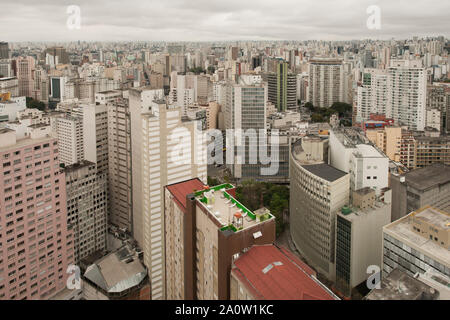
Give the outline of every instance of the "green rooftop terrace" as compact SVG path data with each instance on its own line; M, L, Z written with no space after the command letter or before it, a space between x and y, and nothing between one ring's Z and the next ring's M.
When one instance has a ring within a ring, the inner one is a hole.
M229 183L223 184L203 190L197 191L194 193L199 201L209 210L222 225L221 230L230 230L237 232L246 228L257 224L275 217L268 212L265 212L260 214L256 214L247 208L230 194L230 193L226 191L235 187Z

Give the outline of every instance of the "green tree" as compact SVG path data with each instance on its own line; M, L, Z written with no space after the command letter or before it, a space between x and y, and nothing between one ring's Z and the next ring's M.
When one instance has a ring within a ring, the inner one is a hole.
M289 189L287 186L255 181L251 180L246 180L241 185L236 188L236 198L249 209L253 211L258 209L264 206L270 210L276 221L276 232L277 236L283 231L285 226L283 220L283 216L289 209L289 198L290 194Z
M305 104L305 108L309 109L310 111L314 111L315 109L315 108L311 102L306 102Z
M215 67L213 66L208 66L207 70L209 74L214 74L215 70Z
M216 186L220 184L220 181L216 178L208 176L207 179L207 184L210 186Z
M29 108L35 108L42 111L45 111L45 103L42 102L34 99L30 97L26 97L26 107Z
M313 113L315 114L312 114L311 118L312 122L325 122L326 120L322 115L318 113Z

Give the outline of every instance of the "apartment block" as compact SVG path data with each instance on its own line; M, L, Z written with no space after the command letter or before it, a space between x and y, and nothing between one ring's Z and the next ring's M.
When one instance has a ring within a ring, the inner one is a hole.
M67 207L67 223L69 230L72 230L74 242L74 260L77 265L83 259L96 252L101 252L106 250L107 210L107 179L105 175L98 173L95 163L84 160L84 161L65 167L64 172L66 177Z
M118 101L107 103L108 123L108 168L109 172L108 177L109 196L108 198L109 222L121 228L125 228L132 233L132 186L131 133L130 112L128 100L122 99Z
M165 281L164 214L164 186L195 177L199 177L202 181L206 181L206 142L198 132L198 123L182 118L182 110L178 107L168 107L163 100L142 99L146 94L146 88L138 88L130 90L132 165L133 228L133 235L143 250L144 254L144 263L148 268L151 286L152 299L165 299Z
M191 219L193 228L188 230L194 237L192 250L195 254L192 260L195 269L192 278L195 282L193 286L195 298L202 300L230 300L230 275L233 261L246 251L246 249L254 245L272 244L275 239L275 218L268 212L253 213L234 198L234 185L220 185L200 190L187 198L187 215Z
M60 116L51 118L51 124L53 132L56 134L58 140L59 152L60 155L59 160L61 164L68 166L84 160L84 148L83 125L82 118L65 114L61 114Z
M165 222L166 276L166 299L171 300L191 300L194 298L193 281L192 277L194 268L194 261L191 260L194 255L192 251L193 243L193 235L188 228L192 230L193 226L188 225L193 222L186 213L186 197L196 191L201 190L205 187L204 183L197 178L173 184L165 187L165 202L164 209Z
M423 131L425 126L426 116L426 99L427 77L425 68L423 68L420 60L391 60L391 66L387 69L388 73L388 93L387 108L391 111L386 113L386 115L393 118L395 122L407 126L411 130Z
M344 71L342 61L343 60L323 58L314 58L309 61L308 96L307 101L312 103L315 107L326 108L331 107L333 103L344 101Z
M268 85L268 97L269 101L273 103L276 107L278 111L285 111L288 109L296 109L297 105L297 75L288 72L288 63L281 60L280 61L277 66L275 73L271 73L267 75Z
M432 165L432 164L441 163L448 165L450 165L450 136L439 136L435 137L423 136L416 136L415 139L415 168L421 168Z
M73 236L67 225L66 190L65 177L59 166L59 152L57 140L50 135L51 131L49 127L40 126L36 128L31 128L27 137L22 139L16 139L16 134L13 130L5 129L0 130L0 217L0 298L5 300L38 299L45 299L66 287L67 275L66 271L68 266L74 263L74 243Z

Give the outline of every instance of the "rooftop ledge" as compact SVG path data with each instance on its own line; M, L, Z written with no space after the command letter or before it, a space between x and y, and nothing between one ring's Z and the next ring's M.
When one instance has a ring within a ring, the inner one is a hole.
M248 209L233 197L227 190L235 188L233 185L227 183L212 187L207 187L203 190L197 191L194 193L197 199L215 218L222 226L220 231L230 230L234 232L238 232L245 229L256 225L264 221L274 218L268 210L264 211L258 210L257 214Z

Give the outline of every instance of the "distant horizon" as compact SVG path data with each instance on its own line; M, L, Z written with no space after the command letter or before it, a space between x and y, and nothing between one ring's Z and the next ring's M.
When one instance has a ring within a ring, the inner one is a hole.
M247 40L242 39L230 40L159 40L81 40L60 41L48 40L33 40L11 41L0 39L0 42L6 42L12 44L35 43L70 43L83 42L92 43L96 42L107 43L166 43L170 44L177 43L221 43L244 42L310 42L314 41L319 42L339 42L368 41L375 42L398 41L408 41L414 39L415 35L408 38L396 38L394 37L386 39L367 38L359 39L342 39L336 40L314 39L297 40L291 39L281 39L272 40L268 39L254 40L249 39ZM442 37L446 40L450 40L450 36L440 35L417 36L419 40L428 40Z

